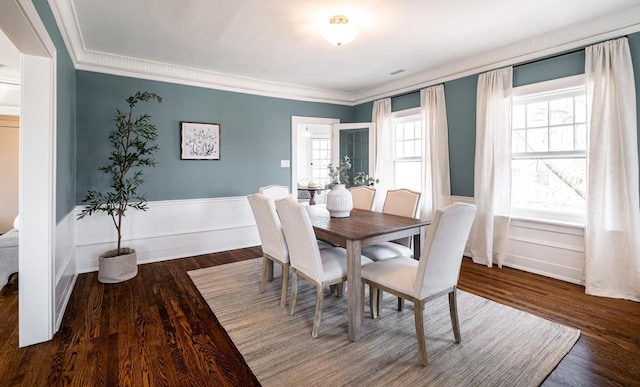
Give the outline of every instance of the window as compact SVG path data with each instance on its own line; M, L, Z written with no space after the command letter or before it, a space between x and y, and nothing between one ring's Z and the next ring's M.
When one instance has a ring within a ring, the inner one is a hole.
M583 76L578 76L514 88L512 122L512 215L576 222L583 222L585 209L586 181L586 100Z
M416 191L421 192L422 188L422 131L421 114L415 114L415 109L404 112L404 115L396 115L392 119L393 172L394 179L393 184L393 188L407 188Z
M310 165L311 169L310 173L311 179L321 185L329 183L327 168L327 166L330 162L331 152L331 142L329 138L310 138L311 156L311 160Z

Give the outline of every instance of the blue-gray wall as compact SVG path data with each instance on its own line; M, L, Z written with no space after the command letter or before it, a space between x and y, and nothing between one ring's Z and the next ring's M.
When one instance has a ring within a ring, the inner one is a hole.
M57 106L56 161L56 221L60 220L73 209L76 203L75 197L76 193L76 99L75 70L50 8L46 0L33 0L33 3L55 46L57 59L56 64Z
M338 118L345 123L353 120L353 108L348 106L290 100L251 95L84 71L76 71L77 118L77 188L76 199L78 205L89 188L105 188L108 184L107 178L96 169L107 161L109 149L107 135L112 130L115 109L128 109L124 99L138 91L153 91L163 98L163 104L152 102L138 104L138 112L149 113L158 130L160 150L156 157L157 167L144 169L145 183L142 190L148 200L164 200L202 198L246 195L257 191L258 187L270 184L290 185L290 168L280 168L280 160L291 160L291 116ZM220 160L180 160L180 125L181 121L216 123L221 125Z
M476 95L478 74L444 82L449 136L451 190L453 195L474 197L474 173L476 110ZM585 52L583 50L514 66L513 83L515 87L584 73ZM640 33L635 33L628 36L634 68L637 99L638 127L640 131ZM420 104L419 91L392 97L392 112L416 107ZM358 122L370 121L373 103L370 102L355 106L354 119ZM640 133L638 139L640 149Z

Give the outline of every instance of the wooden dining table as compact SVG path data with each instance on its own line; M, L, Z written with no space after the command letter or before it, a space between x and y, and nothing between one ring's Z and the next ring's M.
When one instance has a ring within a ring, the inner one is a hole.
M414 257L420 257L421 245L420 234L423 227L429 225L431 221L388 214L372 211L353 209L348 218L331 218L327 209L321 206L306 206L307 210L317 238L345 248L347 252L348 318L348 335L351 341L356 341L360 339L362 318L361 307L361 247L408 237L413 237L413 243Z

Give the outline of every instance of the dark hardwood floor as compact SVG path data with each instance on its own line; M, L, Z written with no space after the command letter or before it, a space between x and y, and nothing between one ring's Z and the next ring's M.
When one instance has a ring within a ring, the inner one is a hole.
M190 270L257 257L261 254L260 248L250 248L144 265L140 265L138 277L121 284L107 285L97 283L97 273L82 274L78 278L60 329L51 341L18 349L17 313L18 297L15 283L5 287L0 295L0 386L116 385L187 386L251 386L259 383L186 274ZM640 303L587 296L583 287L508 268L500 269L475 265L465 258L459 283L461 289L563 324L581 329L582 334L576 345L547 379L543 385L598 386L631 386L640 384Z

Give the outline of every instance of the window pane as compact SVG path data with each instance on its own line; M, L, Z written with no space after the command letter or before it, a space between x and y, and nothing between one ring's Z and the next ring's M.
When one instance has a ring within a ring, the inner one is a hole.
M565 98L553 100L549 102L550 116L550 125L571 124L573 123L573 98Z
M561 126L559 127L553 127L549 129L549 150L554 151L573 150L573 126Z
M582 123L586 122L586 100L585 95L579 95L581 96L577 96L574 98L575 104L575 122L579 122Z
M404 162L396 161L394 164L394 188L406 188L420 192L421 190L421 161L416 161Z
M402 124L396 124L395 127L395 140L398 141L402 141L404 137L403 136L404 131L403 126Z
M575 149L578 150L586 150L586 125L584 124L578 124L580 125L576 125L576 140Z
M512 152L517 153L526 151L525 142L525 131L523 130L514 130L512 136Z
M414 138L414 123L410 121L411 122L406 122L404 125L404 139L410 139Z
M541 129L531 129L527 130L527 151L532 152L544 152L548 151L548 140L547 138L548 130L545 128Z
M395 157L404 157L403 144L403 142L399 142L401 141L395 143Z
M525 127L525 105L518 105L513 107L512 116L512 127L515 129L520 129Z
M586 185L585 179L586 173L586 158L573 158L567 159L519 160L512 160L512 207L580 214L584 213Z
M548 114L547 101L542 102L532 103L527 105L527 127L534 127L547 126L548 122Z

